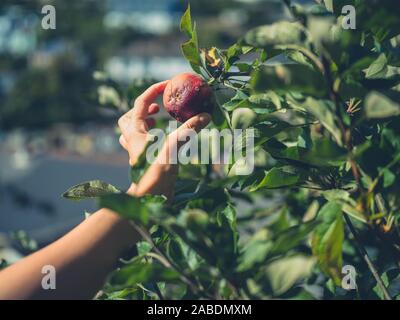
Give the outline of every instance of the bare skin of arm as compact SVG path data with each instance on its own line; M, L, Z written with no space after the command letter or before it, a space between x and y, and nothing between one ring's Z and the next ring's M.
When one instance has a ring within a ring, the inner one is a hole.
M110 210L104 208L97 211L71 231L55 242L14 264L0 272L0 299L92 299L102 286L107 276L115 267L119 257L141 238L131 224ZM122 134L119 141L129 155L129 161L132 166L144 149L149 128L154 125L154 121L150 116L158 112L159 106L153 102L164 91L167 81L152 86L136 99L134 108L120 118L119 123ZM174 186L178 169L177 165L167 164L165 160L151 165L137 185L132 184L127 193L132 195L139 196L146 194L161 194L170 199L173 195L172 191ZM179 136L184 133L186 129L200 130L207 125L210 120L210 116L206 114L200 114L190 119L168 137L159 156L167 159L170 151L177 143ZM47 265L55 266L56 274L56 290L43 290L42 285L42 268Z

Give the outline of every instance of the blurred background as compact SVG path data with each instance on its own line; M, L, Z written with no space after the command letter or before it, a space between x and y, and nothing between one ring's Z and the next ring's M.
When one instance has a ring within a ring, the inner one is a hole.
M180 44L186 39L179 31L179 20L187 5L187 1L179 0L14 0L1 0L0 5L0 259L5 257L11 262L26 253L50 242L78 224L84 217L84 212L95 210L95 204L91 202L71 202L61 198L61 194L71 186L85 180L100 179L122 188L129 186L127 156L119 146L115 126L118 112L108 107L104 100L116 99L108 86L99 86L97 81L107 75L107 81L115 83L128 92L134 92L154 81L167 79L176 74L190 69L180 52ZM200 47L217 46L225 49L232 44L251 27L272 22L286 14L281 1L251 0L195 0L190 2L193 16L197 23ZM43 30L41 26L41 9L46 3L56 7L56 30ZM125 108L132 102L127 99Z

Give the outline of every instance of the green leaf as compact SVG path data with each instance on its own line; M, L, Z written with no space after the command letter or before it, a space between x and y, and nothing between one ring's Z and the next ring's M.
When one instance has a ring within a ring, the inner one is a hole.
M117 108L121 106L122 101L118 92L116 89L110 86L102 85L100 85L97 89L98 96L98 100L101 105L110 105Z
M243 271L248 270L257 264L262 263L267 260L285 253L294 248L304 241L306 236L318 225L318 221L313 220L306 223L303 223L289 228L272 236L269 230L265 229L259 230L250 240L245 247L243 253L240 258L240 263L238 267L238 271Z
M117 286L130 287L139 284L151 281L153 282L164 281L175 281L179 279L179 274L175 270L166 268L161 265L157 263L148 263L136 261L118 270L111 275L110 282Z
M192 23L191 15L190 11L190 7L189 5L181 19L180 25L180 29L189 37L189 40L182 44L181 48L183 55L190 64L193 70L198 73L201 73L200 68L201 63L201 59L198 44L197 34L196 29L196 25Z
M252 73L250 84L253 89L257 92L261 92L267 90L272 90L284 93L289 90L306 94L317 96L324 96L326 92L326 88L325 81L321 73L316 71L307 65L301 64L289 64L287 65L263 66L258 70Z
M326 8L329 12L333 12L334 9L333 4L334 0L325 0L323 1Z
M392 100L388 97L378 92L374 91L369 93L365 99L364 107L365 109L365 114L367 118L372 119L379 119L391 117L400 115L400 104L399 104Z
M342 144L342 135L340 130L337 124L336 116L334 110L335 107L331 101L325 100L317 100L313 98L308 97L302 105L306 111L310 113L331 133L335 140L340 147Z
M342 253L342 249L344 237L344 229L341 205L334 201L331 201L324 205L319 212L318 219L322 222L316 229L312 238L312 250L315 257L317 258L322 271L326 274L331 277L335 284L339 286L341 282L341 273L343 262Z
M189 209L182 211L178 219L178 223L183 227L188 228L195 231L205 230L207 227L209 223L209 218L208 214L204 211L200 209Z
M239 237L239 233L238 233L236 225L237 223L237 219L236 215L237 215L235 207L232 204L228 203L228 204L223 210L218 212L217 215L218 223L221 227L223 225L223 221L222 220L221 215L225 217L229 224L231 230L233 234L234 242L234 250L236 253L237 249L237 245Z
M384 168L383 171L383 184L384 188L390 187L395 181L396 179L396 175L390 170L386 168Z
M166 198L162 196L146 196L139 198L130 196L127 194L121 193L117 194L107 195L99 198L98 203L100 207L108 208L114 211L123 217L134 221L141 224L146 225L149 223L151 217L155 216L161 212L164 204L166 200Z
M316 220L311 220L311 221L294 226L291 227L279 233L273 237L273 244L268 254L269 257L272 257L283 254L294 248L298 245L306 240L306 236L315 229L320 222Z
M341 148L330 139L326 138L320 138L313 140L312 146L310 149L297 146L288 147L274 138L273 138L262 144L263 148L276 159L285 159L295 163L300 163L307 166L339 166L343 164L346 158L346 149Z
M281 21L270 25L261 26L251 30L245 35L244 39L247 44L259 48L272 48L277 45L298 44L302 44L306 38L305 34L304 29L300 23L294 22Z
M281 97L280 99L279 95L272 91L266 91L268 92L257 94L252 94L249 98L249 102L259 105L265 105L266 108L270 108L273 109L274 111L282 108ZM272 106L275 108L271 108Z
M378 58L365 70L366 78L374 78L378 76L387 66L387 60L386 55L382 53L383 54L380 54Z
M14 231L10 233L10 235L11 239L15 241L25 252L26 253L30 253L34 252L38 250L38 245L37 241L33 239L28 235L26 231L22 230L17 230L19 231Z
M248 108L238 108L233 111L232 116L232 128L235 129L246 129L250 127L255 121L257 117L257 115L252 109Z
M272 245L273 244L269 241L270 235L267 229L261 229L250 239L246 245L240 258L240 263L238 267L238 271L244 271L249 269L255 265L255 264L263 262L266 256Z
M186 10L181 19L180 24L180 30L186 34L189 38L192 38L193 32L193 28L192 21L191 17L190 4L189 4Z
M309 257L300 254L278 260L271 263L266 267L266 272L267 278L272 289L274 296L278 296L284 293L294 286L293 285L311 275L312 269L315 263L315 261Z
M295 171L293 167L287 166L282 167L275 167L268 171L262 181L254 188L250 189L250 193L251 192L255 191L261 188L268 188L270 189L275 188L286 187L294 185L298 183L300 179L299 174Z
M0 270L5 269L8 265L8 263L5 259L1 258L0 259Z
M200 55L198 49L198 45L195 37L186 42L181 45L182 52L184 56L188 61L194 70L194 71L198 72L200 71L199 66L201 64Z
M69 199L77 200L81 200L83 199L100 197L109 194L120 193L121 191L117 188L110 184L99 180L91 180L93 181L84 182L79 184L72 187L62 194L62 197Z
M352 199L348 191L336 189L330 189L332 190L327 190L323 192L322 193L325 198L326 199L330 202L335 201L341 205L342 207L343 212L344 212L354 218L364 223L368 223L362 212L360 212L358 208L357 203L354 199Z
M146 241L140 241L136 243L137 251L138 251L138 255L140 256L144 255L152 250L153 246L153 245Z

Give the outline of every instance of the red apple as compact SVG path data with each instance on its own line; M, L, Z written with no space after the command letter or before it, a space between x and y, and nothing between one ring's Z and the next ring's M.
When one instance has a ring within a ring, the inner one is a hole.
M211 88L200 76L189 73L182 73L172 78L166 86L163 96L163 103L168 113L173 117L180 122L184 122L197 114L205 112L207 113L211 113L215 105L215 98Z

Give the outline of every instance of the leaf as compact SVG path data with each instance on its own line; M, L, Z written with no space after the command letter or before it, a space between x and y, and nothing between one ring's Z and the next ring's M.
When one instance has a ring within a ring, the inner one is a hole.
M124 193L116 194L103 196L99 198L98 202L99 206L110 209L114 211L123 217L144 225L147 225L150 220L151 216L155 216L160 213L165 202L166 198L162 196L146 196L139 198L130 196Z
M198 46L196 39L197 38L192 38L186 42L181 45L182 52L184 56L189 62L194 70L194 71L199 72L199 66L201 62L200 57Z
M120 190L114 186L108 183L98 180L91 180L93 181L84 182L79 184L72 187L62 194L62 197L69 199L77 200L81 200L83 199L100 197L109 194L120 193Z
M116 107L120 107L122 102L120 96L118 92L115 88L108 86L104 85L100 85L97 90L98 96L98 100L101 105L110 105Z
M247 105L248 97L245 93L241 91L237 91L235 95L228 101L224 103L222 107L228 111L232 111L236 109L236 108L243 107Z
M284 293L290 289L293 285L302 280L308 277L311 273L315 262L312 258L300 254L296 255L278 260L271 263L266 267L266 272L267 278L272 289L274 296L278 296Z
M320 167L333 166L340 166L345 162L347 149L341 148L330 139L326 138L318 138L313 141L311 148L306 148L295 146L288 147L274 138L272 138L263 143L263 147L270 155L279 160L284 159L292 163L297 164L301 163L304 166L316 166Z
M256 264L262 262L265 258L272 245L273 244L269 241L270 234L267 229L262 229L257 231L255 235L250 239L246 245L240 258L240 263L238 267L239 272L247 270L251 268Z
M151 281L153 282L164 281L175 281L179 279L179 274L175 270L166 268L161 265L157 263L147 263L136 261L118 270L111 275L110 282L117 286L130 287L139 284Z
M317 258L322 271L326 274L331 277L335 284L339 286L341 282L341 273L343 262L342 253L342 249L344 237L344 230L342 213L342 209L341 205L334 201L331 201L324 205L319 212L318 219L322 222L316 229L311 240L313 255Z
M142 256L151 251L153 247L153 245L146 241L140 241L136 243L136 245L139 257L140 256Z
M270 25L261 26L251 30L245 35L244 39L247 44L259 48L272 48L277 45L298 44L302 44L306 38L305 34L304 29L300 23L294 22L281 21Z
M38 250L38 245L37 241L33 239L28 235L26 231L22 230L17 230L19 231L14 231L10 233L10 236L13 241L15 241L18 246L24 251L25 251L25 254L32 253Z
M259 230L250 240L247 244L240 258L240 263L238 267L238 271L243 271L248 270L257 264L262 263L271 258L286 253L300 244L311 231L313 231L319 222L314 220L309 222L300 224L289 228L272 236L269 230L265 229Z
M205 57L205 61L207 62L207 66L211 67L212 68L216 68L220 66L222 62L221 57L219 54L218 49L215 47L210 48L212 49L206 50L204 49L200 51L203 53Z
M334 0L323 0L324 4L326 8L329 12L333 12L334 9L333 4Z
M189 38L192 38L193 32L193 28L191 16L190 4L189 4L186 10L181 19L180 24L180 30L186 34Z
M387 60L386 55L382 53L383 54L380 54L378 58L365 70L366 78L374 78L382 72L387 66Z
M259 105L266 105L267 108L270 108L272 103L272 105L276 108L274 108L275 110L280 109L282 108L282 104L279 95L272 91L266 91L268 92L257 94L252 94L249 98L249 102Z
M286 187L294 185L299 182L300 178L299 174L289 166L283 167L275 167L268 171L262 181L254 188L250 189L250 193L251 192L255 191L261 188L266 188L270 189L275 188Z
M257 117L257 115L252 109L248 108L238 108L233 111L231 119L233 129L246 129L248 128L253 124Z
M334 112L334 106L332 102L327 100L317 100L313 98L308 97L302 105L306 110L312 114L315 118L319 120L322 125L331 133L335 140L340 147L342 144L342 135L340 130L337 124L336 116Z
M392 100L388 97L376 91L371 91L365 99L364 108L366 117L370 119L379 119L391 117L400 115L400 105Z
M0 259L0 270L5 269L8 265L8 263L5 259L1 258Z
M306 65L302 64L287 64L289 65L263 66L256 71L252 73L250 84L253 89L257 92L261 92L267 90L273 90L279 93L280 92L285 93L289 90L306 94L317 96L324 96L326 92L326 88L325 81L321 73Z
M196 25L192 23L191 15L190 10L190 4L181 19L180 26L180 30L184 32L189 38L189 40L185 42L181 45L181 49L184 57L188 60L191 66L195 72L200 73L200 69L201 61L197 38Z
M341 205L342 207L343 212L344 212L354 218L364 223L368 223L362 212L359 211L357 203L354 199L351 198L349 192L348 192L344 190L334 189L330 189L332 190L327 190L323 192L322 193L325 198L330 202L335 201Z
M217 217L219 225L222 226L223 224L223 220L222 222L221 215L225 217L229 224L231 230L233 234L234 242L234 250L236 253L237 249L237 245L239 237L239 233L238 233L236 225L237 223L237 219L236 215L237 215L235 207L232 204L228 203L228 205L221 211L217 213Z
M273 244L270 251L268 252L268 256L271 257L283 254L294 248L301 243L305 241L306 236L315 229L320 222L316 220L312 220L305 223L301 223L295 226L293 226L279 233L273 237Z

